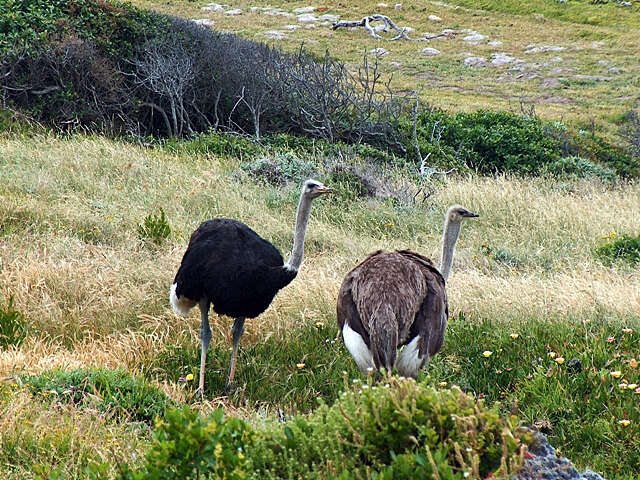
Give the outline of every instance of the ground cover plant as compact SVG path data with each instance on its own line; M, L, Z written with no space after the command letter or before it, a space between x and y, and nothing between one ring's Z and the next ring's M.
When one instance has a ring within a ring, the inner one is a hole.
M595 25L554 16L555 1L541 20L523 9L515 14L451 8L428 3L424 12L412 4L386 13L425 30L453 25L457 37L431 42L443 52L437 60L421 57L415 43L374 44L361 32L339 30L326 37L321 27L300 29L281 42L286 51L296 52L301 38L318 41L307 46L319 58L334 44L349 68L356 69L364 51L381 45L393 53L381 57L381 72L398 71L392 85L414 91L421 78L423 98L438 102L421 120L420 154L437 170L458 169L446 175L421 176L418 157L393 155L375 147L288 134L254 136L250 120L246 137L210 130L185 140L156 138L116 139L89 132L59 134L6 109L0 122L0 318L11 340L0 344L0 477L11 479L141 478L166 466L183 475L194 474L200 447L207 451L201 470L219 468L218 476L274 470L273 475L335 477L346 463L368 456L373 462L358 464L361 474L389 478L432 468L426 444L443 478L462 475L452 436L439 436L436 444L424 423L407 421L403 400L416 399L415 418L423 419L439 408L461 412L478 409L496 443L470 446L482 459L469 477L482 478L502 462L497 427L515 430L515 419L543 430L559 453L612 479L636 478L639 450L640 277L634 261L596 253L604 246L620 244L630 253L623 231L633 240L638 230L635 129L634 102L625 98L634 87L635 64L622 53L635 51L627 35L635 20L620 16L615 24ZM344 275L374 249L412 248L437 260L444 210L456 202L482 215L461 234L448 287L451 317L444 347L416 383L379 380L359 373L335 327L335 297ZM204 401L197 397L199 316L175 317L167 303L168 290L191 233L202 220L218 216L241 219L285 252L289 250L302 173L316 176L337 190L312 210L301 274L260 317L247 322L240 349L234 393L223 393L231 342L231 320L211 315L213 334ZM505 40L503 51L541 63L537 74L550 79L553 55L564 56L563 87L544 87L574 103L536 103L537 117L519 107L522 94L541 99L537 79L524 80L534 67L516 72L507 67L461 68L461 48L489 58L495 47L462 41L462 29L484 29L493 36ZM257 39L283 20L245 9L239 17L200 10L205 2L136 2L188 18L210 17L221 30L239 31L243 39ZM356 2L351 8L327 5L344 18L368 14L372 5ZM561 44L563 51L522 53L532 41L538 46ZM342 437L320 461L316 449L338 432ZM581 78L615 66L623 70L608 80ZM622 7L579 3L586 14ZM379 428L376 413L390 414L389 429ZM495 174L493 162L499 157L510 173ZM384 448L387 433L405 450ZM287 11L305 4L275 3ZM442 17L442 24L425 19L430 12ZM531 168L543 176L520 176ZM149 248L151 231L161 238ZM412 136L404 148L415 153ZM404 125L412 132L411 114Z

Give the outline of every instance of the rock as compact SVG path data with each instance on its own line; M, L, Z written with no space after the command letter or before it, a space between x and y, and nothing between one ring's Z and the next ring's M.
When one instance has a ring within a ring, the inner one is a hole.
M307 29L312 29L316 28L316 24L312 23L308 23L310 24L306 24L304 28Z
M286 33L278 30L273 30L269 31L265 31L264 34L267 38L277 40L281 40L285 38L286 38Z
M311 6L309 6L305 7L297 8L291 11L295 14L301 14L310 13L315 11L315 7Z
M397 10L403 9L402 8L402 4L400 3L398 3L394 5L394 9Z
M202 7L201 6L201 10L206 11L219 12L223 12L224 10L224 6L216 3L211 3L206 6Z
M579 359L574 357L567 364L567 370L569 373L573 373L573 374L582 372L583 368L583 367Z
M495 53L491 55L492 59L491 64L495 66L500 66L515 62L516 58L509 56L505 53L503 52L499 52L501 53Z
M325 21L327 21L333 23L337 22L339 20L339 16L330 14L324 14L319 17L319 18Z
M199 25L201 25L205 27L209 27L213 26L215 22L212 20L207 18L203 18L201 19L192 19L193 22Z
M402 63L398 62L393 61L395 62L390 62L390 66L391 66L395 68L400 68L398 67L402 66Z
M462 56L466 57L470 57L474 56L474 54L470 52L460 52L459 55Z
M378 2L377 7L382 8L388 8L388 4L384 3L379 3Z
M371 50L368 53L381 57L382 56L384 56L390 53L389 51L381 47L378 47L378 48Z
M592 471L587 469L584 473L580 474L574 467L572 463L565 457L560 458L556 456L555 449L550 445L543 433L534 432L534 441L530 447L522 468L511 480L535 480L539 479L554 480L604 480L604 478Z
M559 46L555 45L547 46L540 46L528 45L527 48L524 53L528 54L533 53L541 53L553 51L562 51L566 49L566 47Z
M264 11L264 15L275 16L292 17L295 15L294 14L277 9L273 10L268 10Z
M227 15L234 16L243 14L243 11L240 9L233 9L225 11L225 15Z
M485 58L481 57L479 57L472 56L464 59L464 65L469 66L476 66L474 67L486 66L487 62Z
M534 19L539 20L545 21L545 16L543 14L535 13L534 12L533 16Z
M600 41L595 41L597 42L592 42L590 46L593 49L597 49L601 48L605 45L604 42Z
M475 43L486 40L489 38L485 35L483 35L476 32L473 33L463 38L464 41L472 43Z
M420 52L424 55L431 56L439 55L441 52L438 50L437 49L428 47L429 48L425 48Z
M579 80L594 81L600 82L603 81L610 81L614 79L611 77L600 76L594 75L574 75L574 78Z
M632 5L632 3L631 2L623 1L616 1L617 4L623 7L631 7Z
M284 28L288 30L293 31L301 28L301 26L299 25L286 25Z
M563 58L558 56L551 58L549 61L553 63L556 63L563 62Z
M612 67L607 70L609 74L619 74L623 72L623 70L617 67Z
M503 42L501 41L492 41L487 43L489 44L487 45L494 47L498 47L503 45Z
M453 29L443 29L441 33L445 35L449 35L455 32L454 31Z
M415 29L411 27L407 26L403 27L400 28L403 30L404 30L404 32L408 34L411 33L415 32Z
M318 19L316 16L310 13L307 13L303 14L297 15L297 21L300 23L313 23L317 21Z
M430 21L433 22L441 22L442 20L441 18L435 15L430 15L426 18Z

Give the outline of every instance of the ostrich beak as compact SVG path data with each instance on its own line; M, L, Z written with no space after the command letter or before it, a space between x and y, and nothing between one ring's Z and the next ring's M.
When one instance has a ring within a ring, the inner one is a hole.
M323 185L324 186L319 186L315 188L316 192L317 192L321 194L328 193L332 193L333 191L334 190L330 188Z
M466 212L462 214L464 218L465 217L470 218L474 218L479 217L479 214L467 211Z

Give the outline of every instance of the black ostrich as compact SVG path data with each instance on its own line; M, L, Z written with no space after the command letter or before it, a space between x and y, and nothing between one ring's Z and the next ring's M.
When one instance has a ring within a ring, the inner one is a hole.
M293 246L289 261L284 265L282 254L275 247L242 222L230 219L221 218L205 221L192 234L187 249L170 290L170 301L175 312L184 316L198 303L201 314L201 359L199 383L200 396L204 395L204 376L207 350L212 335L207 315L212 304L216 313L236 318L232 328L233 346L228 379L226 387L229 391L233 379L239 342L244 330L245 319L256 317L266 310L279 290L289 284L296 276L303 259L305 234L313 199L332 190L315 180L307 180L303 185L297 211Z

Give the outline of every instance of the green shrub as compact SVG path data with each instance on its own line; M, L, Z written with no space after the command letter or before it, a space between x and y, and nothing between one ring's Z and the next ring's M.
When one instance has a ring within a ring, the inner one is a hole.
M417 130L422 158L430 154L430 161L443 166L465 166L484 174L492 174L500 172L511 172L521 174L538 174L544 166L561 157L561 144L549 133L553 126L535 117L519 115L507 112L495 111L481 111L451 115L441 111L433 111L420 114L417 119ZM415 147L407 145L408 151L415 151Z
M562 177L597 179L609 183L615 183L619 178L615 171L609 168L605 167L584 159L578 156L570 156L564 157L548 165L547 169L549 173L555 176Z
M635 266L640 260L640 235L635 237L625 234L616 238L597 248L595 251L596 256L605 264L610 265L616 261L623 261ZM611 238L611 235L607 237Z
M201 478L240 479L246 478L246 449L252 445L254 435L250 427L241 420L233 417L227 417L222 409L217 409L206 419L202 418L198 412L187 407L177 410L169 410L163 419L157 421L151 448L145 457L144 463L139 469L132 469L125 465L120 477L123 480L184 480Z
M242 167L252 178L260 178L274 185L284 185L291 182L298 184L302 183L306 179L315 176L317 170L315 166L312 162L302 160L292 153L283 153L270 156L264 156L242 166Z
M21 312L17 311L14 307L14 301L13 297L10 297L8 303L4 306L0 307L0 347L6 347L10 345L14 345L19 346L24 340L27 334L27 324Z
M162 392L143 379L133 377L127 372L120 370L96 369L79 369L68 371L57 369L36 375L21 375L20 380L33 394L52 401L64 402L82 406L91 406L120 418L151 423L155 417L163 415L166 409L172 405L172 401Z
M474 478L483 478L494 475L506 478L517 469L521 461L519 453L523 441L516 431L516 418L501 419L496 409L488 409L456 388L442 391L420 385L411 380L400 380L390 377L378 385L370 383L362 385L357 390L346 393L332 407L322 406L309 416L298 416L284 426L277 425L262 431L250 453L252 478L274 479L283 478L416 478L415 473L421 478L461 478L464 471Z
M171 232L171 228L165 216L164 210L160 208L160 215L150 214L145 217L142 224L139 224L137 229L140 239L149 241L157 245L161 245L169 236Z

